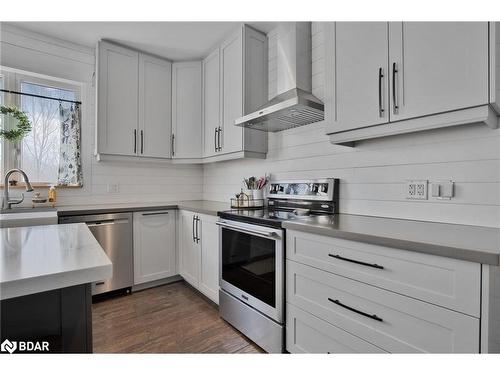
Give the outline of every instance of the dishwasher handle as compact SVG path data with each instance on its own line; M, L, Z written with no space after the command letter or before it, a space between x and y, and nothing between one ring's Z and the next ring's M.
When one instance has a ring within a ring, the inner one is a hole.
M130 220L126 219L115 219L117 220L112 219L110 220L106 220L91 222L86 222L86 223L89 228L91 227L95 227L111 225L124 224L128 224Z

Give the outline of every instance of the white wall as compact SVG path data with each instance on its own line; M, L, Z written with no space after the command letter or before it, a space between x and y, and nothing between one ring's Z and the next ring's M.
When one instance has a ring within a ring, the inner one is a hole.
M325 135L322 122L269 135L269 152L266 160L239 160L206 165L204 169L204 199L226 201L241 188L241 181L244 176L271 174L275 179L335 177L340 178L340 212L347 213L500 227L500 129L492 130L483 125L471 125L360 142L353 148L331 145ZM439 201L432 198L426 201L409 201L404 198L405 181L410 178L434 180L439 179L453 179L456 183L456 197L449 201ZM324 51L322 27L321 23L313 23L312 35L313 93L323 100L324 72ZM271 98L275 93L275 36L272 31L269 35L269 93Z
M82 161L84 173L84 187L80 189L59 189L58 205L117 202L147 202L200 199L202 195L202 167L197 165L186 166L172 165L167 162L140 162L132 158L119 161L111 161L97 162L93 156L95 121L95 87L93 81L93 74L95 70L95 50L25 31L2 23L0 27L0 65L78 82L82 83ZM119 184L119 193L107 193L107 184ZM29 194L24 204L30 204Z

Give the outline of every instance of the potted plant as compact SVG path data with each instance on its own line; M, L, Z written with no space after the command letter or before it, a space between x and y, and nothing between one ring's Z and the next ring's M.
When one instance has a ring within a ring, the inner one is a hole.
M0 108L0 114L5 115L5 120L3 128L0 128L0 137L12 143L14 147L15 159L17 161L19 154L20 141L32 130L32 127L27 114L15 106L2 106Z

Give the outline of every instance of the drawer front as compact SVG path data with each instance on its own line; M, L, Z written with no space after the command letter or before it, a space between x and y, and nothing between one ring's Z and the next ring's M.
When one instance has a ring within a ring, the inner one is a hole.
M288 260L286 264L287 284L286 301L324 320L389 352L402 353L420 352L439 353L479 353L479 319L394 293L356 281Z
M386 353L385 351L318 318L292 305L287 304L287 309L286 346L287 350L291 353Z
M287 231L287 246L286 255L288 259L405 295L477 317L480 317L480 264L454 259L409 251L390 248L358 242L294 231Z

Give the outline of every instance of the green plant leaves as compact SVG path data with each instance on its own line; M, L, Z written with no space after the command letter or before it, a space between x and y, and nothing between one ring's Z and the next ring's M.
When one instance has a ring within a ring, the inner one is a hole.
M8 130L0 129L0 136L11 142L21 141L31 130L32 128L31 124L26 113L22 111L18 108L14 106L0 106L0 114L5 115L11 116L19 121L16 128Z

